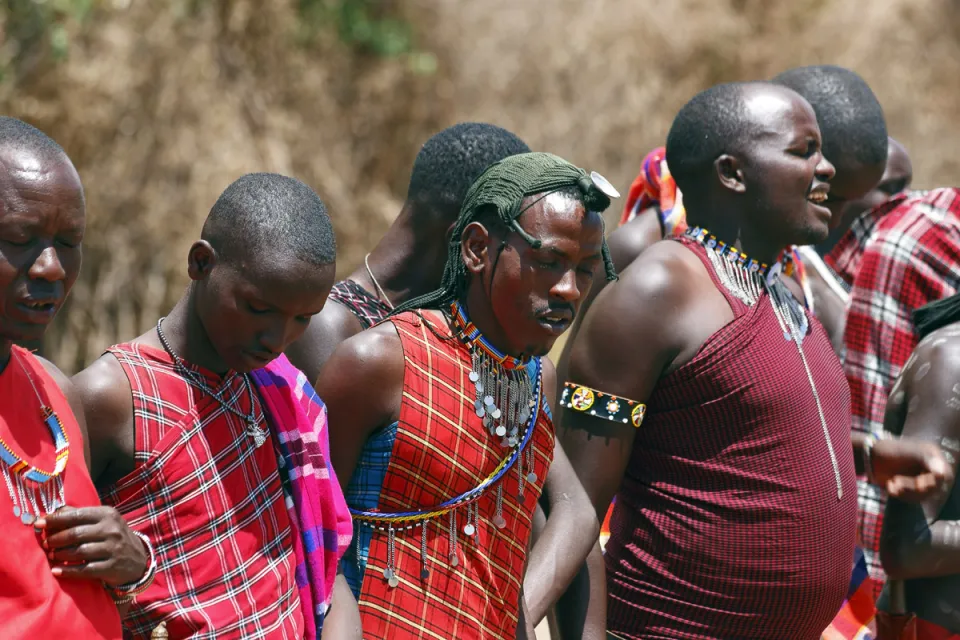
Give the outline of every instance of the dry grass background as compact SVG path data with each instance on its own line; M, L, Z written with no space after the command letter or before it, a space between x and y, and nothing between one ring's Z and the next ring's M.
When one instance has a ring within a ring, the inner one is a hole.
M86 186L89 222L83 274L43 349L68 372L78 370L111 343L142 333L175 301L185 281L184 254L221 189L244 172L264 170L293 174L314 187L328 204L338 233L341 274L353 269L399 209L413 156L428 135L459 120L486 120L514 130L534 148L548 150L602 173L625 190L646 150L661 143L674 113L695 91L718 81L765 78L794 65L830 62L855 68L872 84L886 108L891 132L911 149L920 187L958 182L960 130L953 121L960 110L960 9L953 0L411 0L382 9L402 16L413 27L416 48L436 57L435 73L418 73L412 56L382 58L327 36L305 46L298 38L298 3L292 0L95 0L87 20L63 22L70 39L69 57L59 63L43 55L21 56L0 85L0 112L26 119L55 137L74 159ZM0 13L6 46L11 42L8 15Z

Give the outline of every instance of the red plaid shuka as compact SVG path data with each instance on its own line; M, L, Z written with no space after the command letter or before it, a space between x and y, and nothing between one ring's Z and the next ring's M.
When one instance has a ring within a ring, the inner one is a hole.
M877 434L882 430L887 397L918 342L910 315L914 310L928 303L955 294L960 288L960 191L949 188L898 195L883 205L861 216L826 258L826 262L843 278L852 284L844 340L845 356L844 365L851 392L853 430ZM885 579L879 559L879 547L885 496L879 488L860 481L861 538L877 597Z
M295 560L274 446L270 440L257 449L242 420L222 407L215 399L191 386L177 372L168 353L135 342L115 346L108 350L120 363L131 386L135 420L135 470L102 495L104 503L117 507L133 529L148 535L154 544L158 569L154 584L137 599L124 619L125 637L147 639L160 622L165 620L170 638L214 639L235 638L303 639L304 629L294 571ZM228 378L223 398L245 413L260 399L247 393L239 375ZM213 389L219 389L224 380L195 367Z
M814 396L795 343L785 339L767 294L750 308L724 289L702 247L683 240L701 260L733 311L734 319L708 339L693 359L659 381L648 401L649 411L637 436L619 491L604 556L608 579L608 628L620 638L741 639L807 640L819 637L839 609L849 589L856 530L856 481L852 449L849 445L849 396L842 369L822 326L812 318L802 346L818 392L840 470L843 495L838 499L835 476Z
M364 639L491 640L515 638L521 588L533 514L553 456L554 434L551 418L541 409L531 442L535 448L536 483L525 483L524 500L519 500L517 473L514 469L501 480L504 487L503 513L508 525L500 531L491 524L495 513L495 487L480 499L478 533L472 540L463 534L465 510L457 512L457 543L458 567L450 567L449 516L428 525L429 578L421 580L420 528L396 535L396 561L400 586L390 589L383 575L387 556L387 533L376 531L371 541L359 599ZM392 318L403 347L405 363L403 396L398 427L378 506L380 511L397 512L426 509L479 485L508 453L483 426L474 409L474 384L467 378L472 367L469 352L458 339L439 339L414 312ZM434 331L448 338L451 334L447 325L431 322Z

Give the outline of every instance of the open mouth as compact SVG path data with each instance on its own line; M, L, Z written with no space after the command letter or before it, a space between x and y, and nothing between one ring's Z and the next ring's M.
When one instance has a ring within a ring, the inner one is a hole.
M568 329L571 323L571 319L567 317L553 316L544 316L539 319L540 324L556 335L559 335Z
M828 198L828 193L821 191L814 191L809 194L807 198L810 202L818 205L822 205L826 202Z

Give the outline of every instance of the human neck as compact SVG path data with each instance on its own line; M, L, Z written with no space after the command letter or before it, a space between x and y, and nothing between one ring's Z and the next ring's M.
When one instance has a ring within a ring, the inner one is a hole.
M407 218L400 219L392 225L366 259L374 278L368 274L366 265L362 265L348 277L374 295L379 295L377 283L392 305L397 306L415 297L431 292L439 286L447 257L446 238L438 240L439 235L431 230L414 231Z
M466 296L459 301L463 307L469 320L479 331L482 337L491 345L503 354L519 358L523 356L519 349L511 345L500 325L495 318L488 296L483 291L479 279L474 279L469 288Z
M754 230L740 225L736 218L733 214L711 212L711 215L702 215L688 216L688 227L698 226L705 229L719 240L735 247L750 258L764 264L771 265L781 254L785 246L763 237Z
M162 322L162 330L168 346L180 358L192 364L221 375L225 374L228 368L218 354L210 341L197 312L193 297L194 293L192 285Z

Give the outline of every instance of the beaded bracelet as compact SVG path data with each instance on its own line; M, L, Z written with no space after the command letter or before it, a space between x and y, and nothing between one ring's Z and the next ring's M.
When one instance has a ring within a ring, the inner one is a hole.
M126 604L132 602L134 598L146 591L152 584L156 575L156 560L154 550L150 539L145 535L139 532L132 532L142 541L148 552L148 564L143 576L137 581L114 587L107 587L115 604Z
M588 387L570 382L565 382L560 405L569 409L623 424L631 423L636 428L641 427L646 411L646 404L613 395Z

